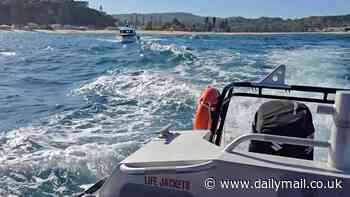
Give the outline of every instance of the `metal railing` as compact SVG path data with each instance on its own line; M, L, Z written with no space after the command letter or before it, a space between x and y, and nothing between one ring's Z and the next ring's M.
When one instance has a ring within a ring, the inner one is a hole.
M189 173L196 172L205 171L214 167L213 162L214 161L205 161L197 164L178 166L169 166L149 167L139 167L131 166L131 164L121 164L120 166L120 170L124 173L131 175L153 174L164 174L185 173Z
M276 143L281 143L293 145L306 146L329 148L331 144L327 141L321 141L310 139L292 137L280 136L275 135L259 134L245 134L236 138L228 145L224 148L224 152L234 153L232 151L242 143L244 142L253 140L258 141Z
M305 102L310 102L328 104L333 104L336 102L328 97L331 94L336 94L337 91L350 91L350 89L342 89L322 87L304 86L295 85L275 86L261 84L257 83L249 82L234 82L225 87L220 95L218 103L218 107L211 126L211 135L209 141L216 144L220 146L222 134L225 122L228 109L230 104L231 98L235 96L242 97L248 97L259 98L272 99L289 100ZM289 92L297 91L298 92L318 93L322 94L322 98L301 97L264 94L262 90L267 89L279 90ZM258 91L255 93L239 92L234 92L234 88L246 88L255 89Z

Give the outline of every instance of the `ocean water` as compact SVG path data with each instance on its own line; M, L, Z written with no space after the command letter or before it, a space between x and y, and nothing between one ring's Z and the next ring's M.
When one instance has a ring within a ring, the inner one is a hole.
M113 34L54 34L32 33L0 33L0 196L69 196L80 191L82 187L110 174L117 163L135 151L155 136L154 131L171 122L175 129L191 129L197 97L209 83L221 89L230 82L237 80L259 80L277 65L286 63L288 72L287 79L288 83L302 85L318 85L331 87L350 88L350 35L310 34L207 36L162 36L143 35L140 43L124 45L117 41ZM231 110L225 135L227 141L236 136L249 130L254 112L260 102L239 100ZM331 119L315 115L314 122L317 127L316 138L321 139L328 139ZM325 154L320 150L317 156L319 160L325 160Z

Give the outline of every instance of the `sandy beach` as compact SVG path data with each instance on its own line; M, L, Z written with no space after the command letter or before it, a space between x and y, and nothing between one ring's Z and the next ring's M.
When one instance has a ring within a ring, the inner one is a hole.
M140 30L142 31L138 31L138 33L143 34L163 35L271 35L290 34L350 34L350 32L195 32L175 31L150 31Z
M184 35L188 35L188 36L192 35L196 36L197 35L271 35L292 34L350 34L350 32L198 32L176 31L155 31L143 30L139 30L138 33L142 35L142 34L147 35L179 35L179 36ZM21 32L19 33L28 32L53 33L64 34L75 34L73 33L81 34L85 34L83 33L90 34L115 34L119 31L115 30L43 30L39 29L39 30L28 31L20 30L0 30L0 32Z
M55 33L68 34L72 34L77 33L81 34L85 33L90 34L97 33L95 34L101 33L99 34L110 33L115 33L118 31L116 30L34 30L34 32L49 33Z

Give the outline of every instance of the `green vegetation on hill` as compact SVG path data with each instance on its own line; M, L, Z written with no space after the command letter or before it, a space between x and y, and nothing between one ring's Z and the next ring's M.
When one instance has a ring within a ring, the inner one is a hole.
M1 0L0 5L0 24L15 25L24 25L30 23L35 23L41 25L57 24L68 25L81 26L100 27L115 26L115 19L112 17L96 10L92 9L88 7L86 2L69 0Z
M191 31L199 31L234 32L294 32L317 31L350 31L350 15L334 16L316 16L297 19L286 19L275 17L263 17L255 19L251 19L240 17L231 17L227 18L213 17L203 17L185 13L161 13L159 14L128 14L114 15L114 18L118 21L119 25L123 25L127 21L136 25L141 29L148 30L168 30Z

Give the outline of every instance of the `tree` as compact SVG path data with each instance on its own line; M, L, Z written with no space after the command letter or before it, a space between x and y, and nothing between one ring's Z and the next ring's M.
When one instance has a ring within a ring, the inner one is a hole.
M139 24L138 20L138 16L139 15L135 14L135 20L134 24L137 26Z
M191 31L193 32L197 31L197 27L196 24L192 24Z
M159 26L162 26L163 22L162 23L162 18L163 17L159 16L159 20L158 23L159 21Z
M153 30L153 25L151 21L150 21L148 22L147 23L145 29L146 30Z
M216 26L216 17L213 17L212 20L213 27L215 30Z
M177 31L182 31L186 30L186 26L182 23L176 18L174 18L172 22L172 28Z
M210 22L209 21L209 17L206 17L205 20L204 24L205 22L204 26L205 24L205 31L209 31Z
M230 28L228 23L228 19L224 19L219 25L220 31L229 32L230 32Z
M151 29L153 29L153 23L154 25L153 16L150 17L150 22L147 23L151 25Z

